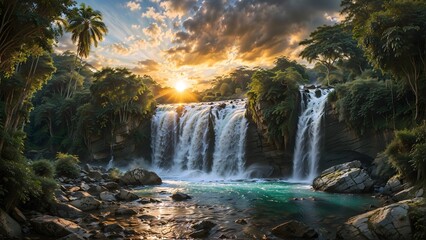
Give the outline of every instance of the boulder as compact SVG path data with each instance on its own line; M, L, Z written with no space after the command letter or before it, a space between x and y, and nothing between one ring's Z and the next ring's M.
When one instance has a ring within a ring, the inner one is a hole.
M182 201L187 200L192 198L192 197L186 194L179 192L177 192L170 196L174 201Z
M114 182L106 182L106 183L102 185L110 191L118 190L120 189L120 185L118 183Z
M88 171L87 177L88 175L88 177L97 181L99 181L103 179L102 177L103 173L98 170L91 170L93 171Z
M99 193L99 195L101 200L103 201L112 202L117 200L115 194L116 196L116 194L106 191Z
M328 192L343 193L360 193L367 192L371 191L374 183L369 175L366 170L360 168L362 164L358 161L354 161L347 163L341 164L330 168L323 171L320 176L314 179L313 184L314 189Z
M162 181L160 177L155 173L141 168L137 168L132 170L127 171L124 175L120 177L120 182L127 185L157 185L162 183Z
M76 219L85 216L84 212L83 212L79 209L69 204L61 203L53 203L55 204L51 204L50 210L51 214L60 217L65 218Z
M128 190L122 189L121 189L119 193L116 197L120 200L129 201L133 201L139 199L139 197L135 194Z
M351 218L337 230L337 239L378 239L401 240L407 240L412 239L412 228L409 214L410 208L420 203L423 199L407 200L385 206Z
M101 201L98 200L92 196L86 196L88 197L83 197L80 199L75 200L70 202L70 204L79 209L83 211L88 211L98 209L101 204Z
M410 199L416 197L415 191L414 187L411 187L400 191L393 196L392 199L393 200L397 202L404 200Z
M85 234L85 230L76 224L70 221L57 217L46 215L44 215L31 219L31 223L35 231L41 234L52 237L58 237L58 238L66 236L70 234L76 234L81 235Z
M22 237L21 226L12 218L4 211L0 208L0 236L2 235L7 238L14 238L21 239Z
M119 224L117 223L110 223L112 224L108 224L103 227L103 231L106 232L110 233L111 232L121 232L125 230L125 228Z
M116 208L115 215L118 216L126 216L137 215L138 213L138 211L134 209L128 208L118 208L117 210Z
M88 194L89 193L95 196L99 196L100 193L108 190L108 189L102 186L96 185L91 186L88 190Z
M298 221L292 220L287 222L286 222L275 227L271 230L272 234L273 234L278 237L286 239L300 238L307 239L313 239L318 237L318 233L312 228L303 223L302 223Z
M86 197L93 196L87 192L81 191L76 191L78 192L74 192L70 195L76 199L80 199L84 197Z
M389 179L384 187L383 192L385 194L392 195L403 190L405 185L404 185L402 180L397 174Z
M210 231L216 224L210 221L204 220L202 221L200 221L192 225L192 228L196 230L188 235L190 236L188 237L195 238L203 238L208 236Z

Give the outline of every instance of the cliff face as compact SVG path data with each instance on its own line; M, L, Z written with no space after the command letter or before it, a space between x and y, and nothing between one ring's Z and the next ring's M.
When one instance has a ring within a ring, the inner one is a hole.
M344 122L339 122L337 115L333 113L331 106L327 105L322 123L321 140L321 154L318 172L337 164L355 160L359 160L364 164L370 164L379 152L384 151L385 147L392 139L393 135L391 131L380 133L372 133L361 136L356 135L353 131L348 128ZM282 176L287 177L292 175L292 161L294 146L295 136L288 136L289 141L286 147L282 146L281 150L277 148L275 142L268 142L265 136L266 131L267 119L258 119L258 125L251 121L248 128L246 146L246 161L249 171L255 172L252 175L256 177L273 177ZM261 114L249 114L249 118L261 116ZM296 133L297 122L297 118L293 125Z
M337 115L333 113L331 106L327 106L325 115L323 121L321 155L319 168L322 170L334 165L355 160L359 160L364 163L369 164L376 157L377 153L384 151L385 147L392 139L393 135L391 131L387 131L380 133L369 133L359 137L354 131L350 130L344 122L339 122Z

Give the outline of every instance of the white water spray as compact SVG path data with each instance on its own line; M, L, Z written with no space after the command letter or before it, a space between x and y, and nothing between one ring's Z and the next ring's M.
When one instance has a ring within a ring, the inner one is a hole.
M320 143L321 137L320 133L321 125L321 121L323 117L328 95L334 89L322 89L318 88L312 89L305 89L302 86L300 90L301 97L300 114L298 122L293 160L293 174L292 181L301 182L307 182L311 183L317 175L318 163L320 156Z
M241 100L234 100L236 101L218 102L209 104L205 103L188 104L184 106L177 105L163 105L158 108L152 120L152 139L151 143L152 151L152 160L153 166L161 171L167 171L169 174L199 176L214 178L222 178L237 177L241 175L244 170L245 140L248 123L245 117L245 101Z

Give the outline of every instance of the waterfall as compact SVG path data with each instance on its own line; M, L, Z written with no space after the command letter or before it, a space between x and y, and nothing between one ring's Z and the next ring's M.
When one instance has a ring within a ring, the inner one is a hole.
M158 107L155 114L152 119L151 128L151 134L152 162L153 166L159 169L180 175L184 172L189 173L194 173L199 175L208 174L215 177L234 177L243 173L244 169L245 140L248 123L245 117L245 106L246 104L244 100L235 100L226 102L202 103L187 104L184 106L176 104L166 105L162 105Z
M298 120L293 161L293 181L302 182L312 182L317 175L318 162L320 157L321 121L323 117L328 94L334 89L328 89L316 88L306 89L302 86L300 89L301 100L300 105L300 115Z

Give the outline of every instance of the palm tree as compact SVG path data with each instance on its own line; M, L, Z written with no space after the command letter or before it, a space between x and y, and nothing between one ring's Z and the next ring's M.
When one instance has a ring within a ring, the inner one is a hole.
M102 41L104 36L108 31L108 30L103 20L101 12L93 9L89 6L86 6L83 2L79 8L69 15L68 22L67 31L72 33L71 38L73 42L77 44L77 50L76 61L79 56L82 62L83 57L87 58L90 52L92 44L97 48L99 41ZM71 84L73 74L71 74L71 78L70 83ZM69 89L67 95L70 96ZM75 87L76 89L76 82Z

